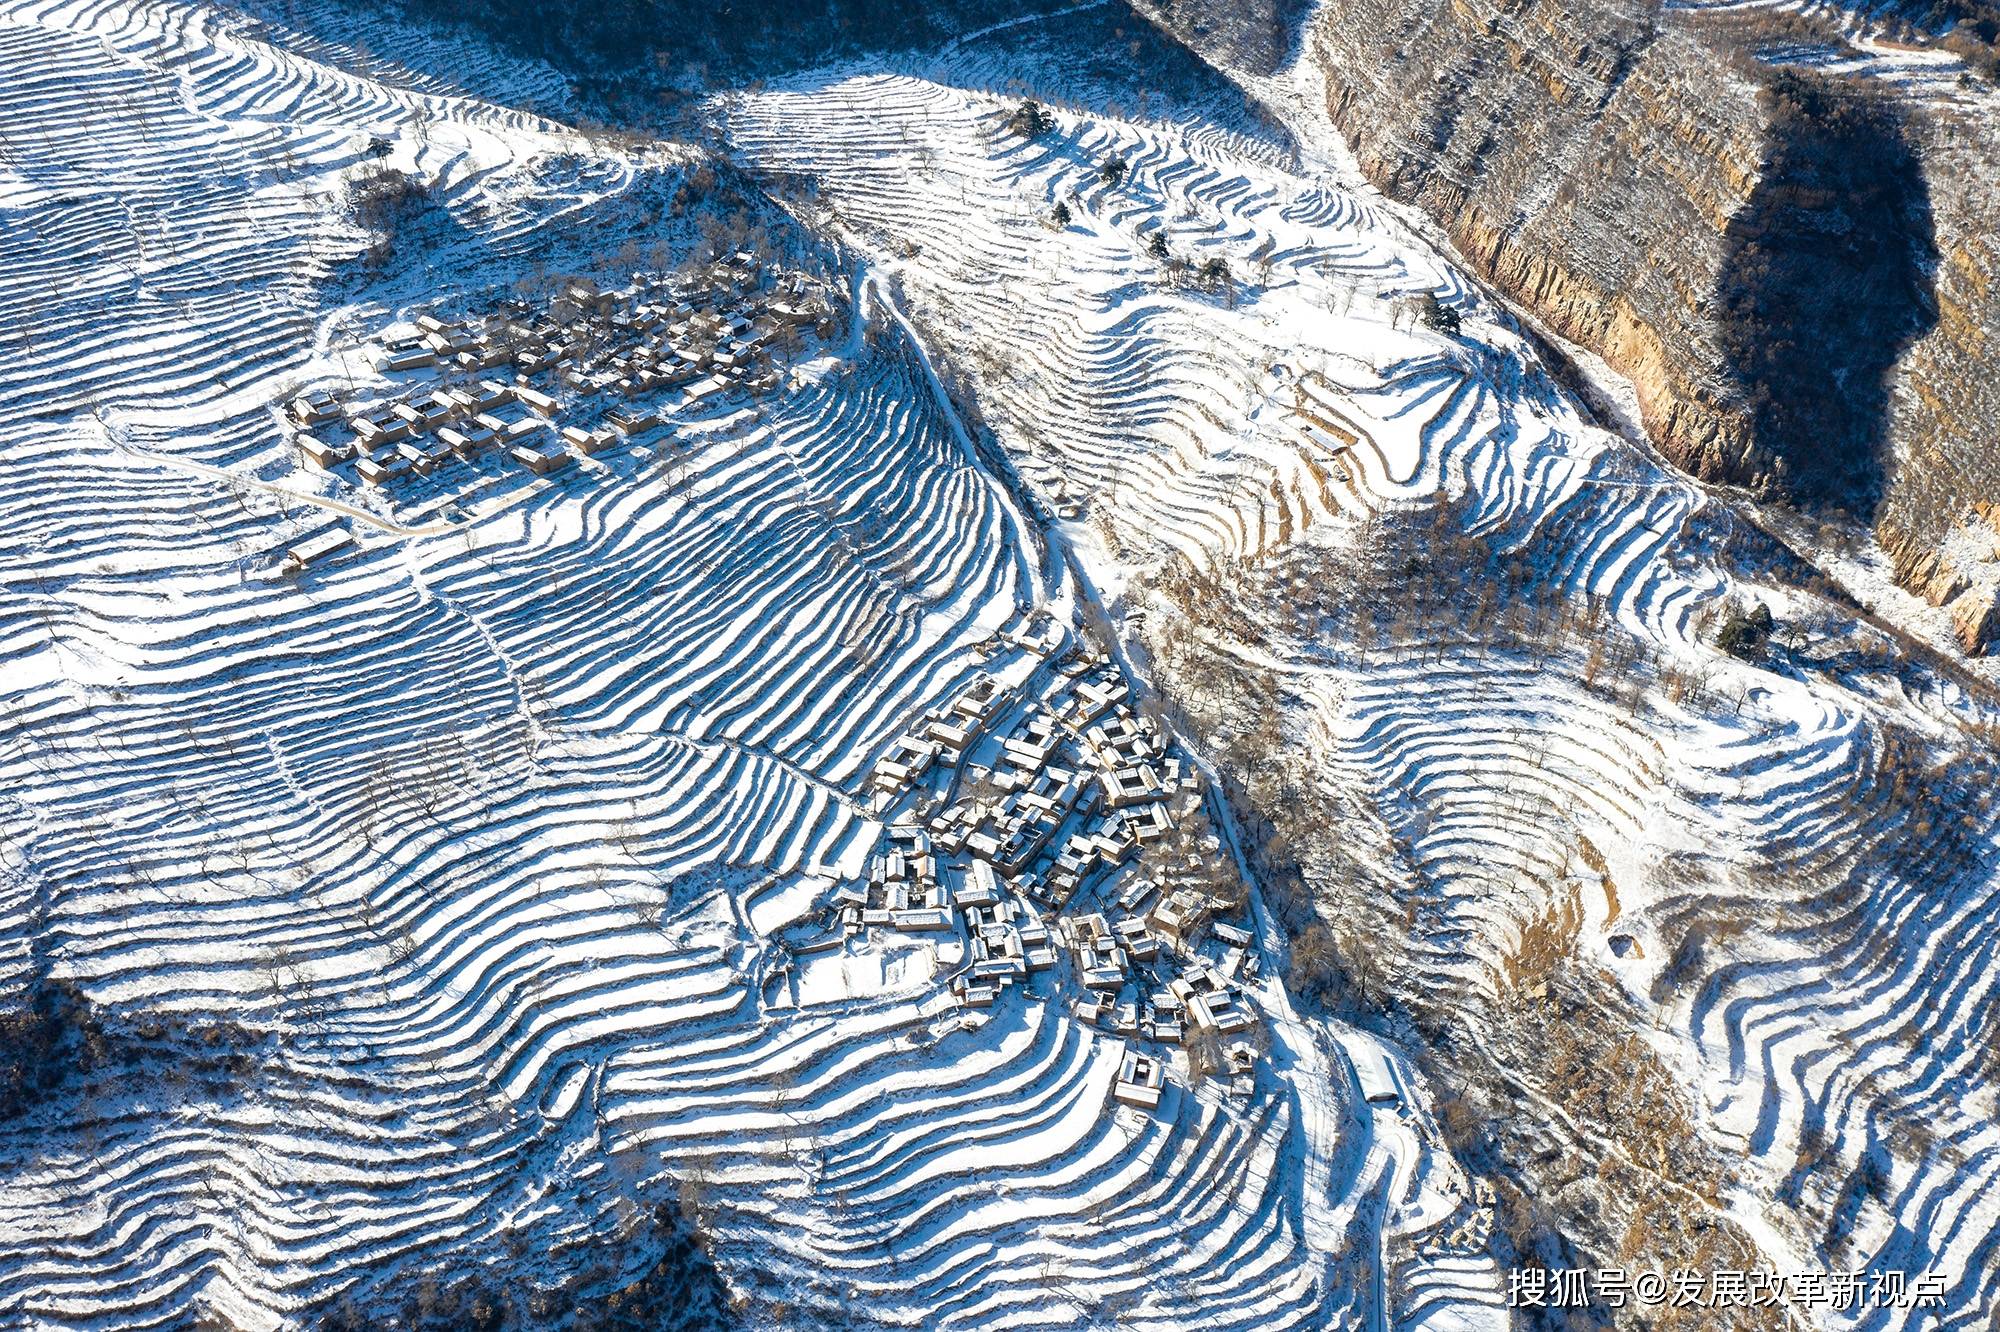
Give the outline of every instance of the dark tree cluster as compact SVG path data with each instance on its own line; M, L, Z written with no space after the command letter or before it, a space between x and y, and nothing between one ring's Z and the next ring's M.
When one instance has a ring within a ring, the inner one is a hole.
M637 1279L605 1288L614 1253L557 1288L533 1287L501 1270L473 1273L449 1279L428 1276L415 1280L391 1308L366 1309L350 1294L319 1310L315 1324L322 1332L520 1332L559 1326L573 1332L722 1332L740 1322L713 1264L677 1203L662 1203L617 1243L622 1250L636 1247L655 1250L657 1254Z
M349 186L348 207L350 217L372 236L364 258L370 268L380 268L388 261L400 232L434 209L440 208L432 199L428 185L422 177L395 169L378 162L367 167Z
M1773 631L1774 621L1771 611L1760 603L1746 611L1740 610L1729 615L1717 633L1716 642L1718 647L1731 655L1747 661L1755 661L1761 657Z
M58 1089L71 1076L88 1073L106 1061L111 1051L104 1029L91 1004L72 983L53 981L37 985L23 1008L0 1015L0 1120L14 1120Z
M1010 115L1007 122L1010 131L1024 138L1035 139L1051 131L1055 126L1055 121L1045 107L1033 100L1025 100Z
M420 206L428 197L428 187L421 177L376 164L359 176L350 188L348 202L350 215L357 224L378 233L393 229L403 217Z
M258 1050L268 1039L232 1022L204 1021L193 1024L176 1014L106 1013L71 981L43 979L35 982L18 1007L0 1011L0 1123L17 1119L57 1099L113 1091L180 1095L194 1085L214 1094L238 1087L259 1068Z
M1455 337L1461 332L1461 317L1456 308L1443 302L1432 292L1423 292L1416 299L1416 310L1419 321L1429 330Z

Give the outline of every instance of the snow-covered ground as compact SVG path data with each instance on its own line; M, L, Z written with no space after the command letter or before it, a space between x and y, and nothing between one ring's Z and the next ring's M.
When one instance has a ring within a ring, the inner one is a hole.
M546 481L503 468L387 495L296 470L271 409L302 388L373 382L359 338L420 304L465 309L597 218L640 213L692 160L683 149L613 144L460 92L354 45L331 47L192 4L14 5L0 21L7 128L0 417L7 423L5 687L15 731L5 761L5 987L71 980L111 1013L233 1020L256 1048L227 1085L92 1077L0 1131L0 1317L24 1327L279 1326L331 1295L390 1299L401 1272L489 1265L551 1278L676 1180L701 1179L724 1275L907 1326L1054 1326L1117 1313L1129 1327L1318 1326L1380 1317L1373 1240L1452 1169L1406 1132L1377 1142L1326 1033L1267 995L1287 1077L1246 1105L1177 1087L1156 1115L1106 1106L1120 1045L1042 994L962 1017L916 953L810 965L787 1003L770 1003L776 939L859 871L880 829L860 799L867 766L897 732L980 670L1020 680L1034 664L1007 630L1077 603L943 402L884 285L857 288L873 337L822 349L779 396L678 429L665 446L615 448ZM419 176L447 215L377 276L360 273L344 182L374 162ZM407 61L549 102L543 77L405 36ZM277 556L306 535L346 527L355 545L289 579ZM1492 1298L1491 1264L1457 1284Z
M1705 496L1581 420L1508 323L1397 218L1312 159L1190 111L1171 123L1074 108L1032 142L1005 129L1016 69L998 32L899 70L825 70L718 105L733 153L816 182L795 206L855 254L854 337L818 347L784 391L539 479L504 469L386 496L295 471L270 408L301 388L370 380L358 340L422 303L469 309L533 265L675 231L660 211L699 155L576 132L508 104L562 105L550 74L415 33L332 47L179 0L0 9L0 427L1 690L10 720L0 773L0 987L70 979L112 1011L226 1017L268 1037L227 1085L126 1082L0 1127L0 1320L29 1327L283 1326L338 1291L379 1298L406 1270L496 1263L554 1278L670 1180L701 1179L725 1278L892 1326L1501 1327L1504 1283L1407 1054L1296 1008L1268 966L1255 996L1272 1044L1255 1098L1176 1085L1153 1114L1106 1104L1121 1046L1045 992L1010 991L986 1014L959 1012L919 948L816 956L773 1003L781 941L860 871L881 832L863 783L889 742L981 671L1020 685L1039 665L1020 628L1041 612L1065 627L1172 554L1202 569L1278 556L1454 494L1476 533L1544 553L1556 581L1668 655L1713 671L1728 703L1645 726L1558 672L1424 647L1353 658L1295 643L1271 651L1326 777L1402 818L1427 882L1425 976L1482 994L1577 833L1604 850L1619 901L1594 910L1581 946L1602 952L1613 912L1644 949L1618 966L1637 995L1668 958L1653 925L1671 855L1808 855L1874 799L1887 727L1950 749L1972 701L1876 675L1756 671L1719 660L1695 635L1696 610L1732 587ZM1660 1040L1759 1180L1789 1169L1808 1119L1827 1139L1830 1177L1877 1149L1896 1164L1856 1231L1860 1258L1950 1271L1962 1324L1989 1304L1996 1134L1988 1094L1968 1092L1996 922L1984 877L1863 878L1846 934L1785 937L1658 1014ZM381 275L360 274L343 182L375 160L424 178L444 215ZM1143 237L1159 226L1176 255L1229 264L1237 297L1166 285ZM940 388L939 369L968 374L1008 458L989 458ZM356 545L293 580L276 576L279 551L339 525ZM1421 290L1463 311L1466 336L1450 340L1391 312ZM1355 1062L1390 1064L1404 1104L1365 1105ZM1407 1248L1402 1306L1386 1309L1385 1266ZM1913 1114L1929 1123L1933 1152L1893 1137Z
M1896 645L1783 582L1732 511L1622 440L1588 425L1504 317L1330 159L1196 120L1132 120L1057 70L1023 80L1008 50L965 43L934 60L816 72L733 105L731 139L748 160L814 180L816 211L897 280L929 336L963 373L1022 474L1050 507L1083 506L1112 538L1074 543L1106 587L1179 558L1199 568L1281 568L1288 552L1343 546L1368 514L1422 515L1449 494L1461 529L1533 564L1552 603L1594 604L1647 649L1640 706L1582 686L1574 657L1540 660L1426 634L1366 655L1345 644L1286 639L1280 621L1202 627L1220 648L1278 671L1297 706L1292 729L1332 788L1365 795L1407 841L1420 874L1417 948L1424 986L1492 997L1525 930L1582 888L1580 949L1646 1008L1697 903L1734 922L1655 1010L1645 1037L1682 1076L1717 1150L1743 1161L1734 1214L1781 1272L1821 1266L1945 1272L1954 1325L1978 1322L1992 1298L1996 1131L1979 1052L1991 1007L1993 820L1969 723L1990 724L1993 704L1971 678L1868 666ZM1823 619L1821 650L1755 669L1715 650L1701 616L1734 595L1764 601L1783 621ZM1773 1197L1802 1159L1807 1194L1868 1182L1846 1240L1827 1255ZM1234 300L1171 277L1148 241L1156 234L1192 268L1217 257L1234 273ZM1462 313L1464 334L1453 338L1396 318L1398 300L1427 290ZM1022 86L1062 91L1053 130L1027 137L1008 126ZM1860 852L1837 895L1816 897L1830 862ZM1889 1327L1906 1309L1812 1316ZM1310 108L1312 90L1275 80L1269 100ZM1582 839L1606 860L1602 874L1575 866ZM1703 682L1682 699L1666 690L1667 670ZM1686 880L1688 863L1713 869L1706 887Z

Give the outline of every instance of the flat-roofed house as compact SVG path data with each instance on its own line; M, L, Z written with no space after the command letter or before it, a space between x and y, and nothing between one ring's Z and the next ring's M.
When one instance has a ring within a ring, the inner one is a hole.
M516 396L516 388L492 379L480 380L472 395L475 407L480 411L490 411L495 408L513 402Z
M929 721L925 728L926 737L935 741L941 746L942 756L947 763L956 764L960 762L973 737L972 733L968 728L940 719Z
M1165 1083L1164 1065L1158 1058L1129 1049L1123 1057L1119 1074L1113 1085L1113 1097L1121 1103L1149 1110L1157 1108L1162 1097Z
M435 366L437 362L437 351L426 345L388 354L379 365L386 372L397 373Z
M726 380L717 376L710 376L690 384L683 392L682 403L686 406L697 406L724 392L729 386Z
M510 448L516 447L543 439L550 427L547 421L532 417L509 423L501 433L501 441Z
M283 567L290 572L299 572L337 551L353 544L352 534L344 528L333 528L309 538L289 548L283 558Z
M991 864L982 860L975 860L966 868L957 895L958 905L968 908L981 908L991 906L999 900L1001 895L998 876Z
M407 475L410 471L408 460L393 456L381 459L365 457L356 462L356 471L362 480L374 485L383 485Z
M1204 895L1191 888L1180 888L1171 893L1156 907L1148 918L1149 926L1176 943L1186 944L1196 938L1208 921L1207 903Z
M537 475L546 475L570 466L572 459L570 455L552 440L543 443L518 445L510 450L510 456L518 463Z
M426 445L417 441L405 441L397 446L395 456L407 465L417 475L428 476L434 468L435 464Z
M1098 773L1107 807L1116 809L1160 799L1165 793L1154 769L1148 763L1115 769L1101 769Z
M517 385L514 391L514 398L535 413L545 417L551 416L558 410L559 404L553 397L529 386Z
M991 675L981 672L951 704L951 710L973 723L984 722L991 714L999 701L1000 691L998 683Z
M1252 1025L1248 1013L1234 995L1225 990L1218 989L1190 993L1186 999L1189 1017L1195 1026L1226 1035L1246 1030Z
M386 412L352 418L350 425L358 442L365 448L371 450L377 449L407 437L409 430L408 423Z
M328 469L340 462L350 459L354 454L353 446L342 443L331 443L310 435L297 436L295 441L303 456L320 469Z
M659 421L657 413L647 408L633 406L617 408L607 414L606 421L609 426L629 438L642 434L658 425Z
M340 402L331 393L321 390L308 393L294 399L287 405L286 413L295 424L306 426L316 425L338 418L340 414Z

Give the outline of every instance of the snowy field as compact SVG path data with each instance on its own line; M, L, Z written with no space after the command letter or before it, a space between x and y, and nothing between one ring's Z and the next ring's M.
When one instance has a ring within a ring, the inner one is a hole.
M1740 517L1582 418L1508 323L1333 159L1300 161L1270 137L1236 136L1194 119L1130 121L1058 64L1030 77L976 40L907 70L843 69L796 79L732 108L733 139L750 159L815 182L804 210L819 212L902 289L951 362L963 368L1015 463L1052 510L1089 502L1074 548L1103 588L1165 563L1282 570L1299 549L1339 549L1375 515L1419 515L1449 495L1459 530L1532 563L1550 600L1598 607L1658 664L1702 681L1683 706L1656 676L1644 712L1585 687L1574 655L1538 661L1424 633L1372 653L1283 633L1284 617L1202 629L1225 652L1261 660L1283 679L1293 734L1333 790L1364 794L1408 845L1418 875L1411 957L1424 986L1491 998L1527 928L1556 914L1575 922L1577 945L1649 1013L1649 1042L1687 1082L1708 1139L1746 1164L1727 1206L1777 1270L1898 1269L1947 1273L1952 1326L1983 1326L1992 1302L1997 1132L1983 1049L1992 1001L1994 818L1972 725L1991 725L1992 700L1973 677L1867 666L1895 644L1867 629L1763 671L1713 649L1699 614L1731 595L1757 598L1787 621L1832 613L1750 557ZM1723 938L1654 1003L1678 926L1707 909L1729 921ZM1261 89L1306 142L1335 142L1303 69ZM1793 1189L1834 1199L1848 1229L1830 1257L1775 1198ZM1149 242L1156 233L1192 267L1220 257L1236 276L1234 300L1172 282ZM1466 335L1448 338L1397 316L1400 301L1425 290L1459 308ZM1024 85L1062 103L1050 133L1028 138L1007 125ZM1895 1326L1908 1311L1821 1312L1830 1323ZM1810 876L1855 851L1834 894ZM1689 883L1689 861L1720 866L1716 882ZM1606 863L1578 864L1581 837ZM1170 607L1123 607L1156 623Z
M1986 802L1917 832L1888 794L1890 749L1947 768L1985 705L1948 679L1863 669L1752 670L1699 641L1696 613L1745 577L1727 553L1732 517L1580 417L1509 324L1338 166L1199 118L1126 118L1058 69L1027 72L1066 95L1046 136L1008 132L1022 72L994 33L893 71L824 70L716 104L725 143L743 167L786 174L795 215L844 247L853 322L771 395L682 420L662 443L614 447L547 479L496 467L460 487L376 492L298 470L272 409L300 390L367 382L373 330L627 240L695 243L661 216L700 154L580 132L509 106L565 103L553 74L412 33L334 47L186 3L13 4L0 11L1 497L0 990L70 980L109 1011L187 1023L230 1073L186 1082L150 1065L0 1125L0 1324L35 1328L288 1327L333 1295L385 1300L405 1272L492 1263L554 1280L680 1181L701 1180L720 1269L735 1289L902 1327L1503 1328L1504 1280L1408 1054L1294 1007L1267 921L1254 1002L1271 1042L1255 1097L1177 1080L1154 1112L1109 1103L1122 1042L1073 1017L1061 980L962 1011L920 952L858 944L795 969L789 946L883 839L866 775L900 733L986 672L1027 696L1046 672L1032 624L1067 646L1091 608L1173 557L1200 571L1282 560L1450 494L1474 534L1536 558L1664 657L1709 671L1711 703L1642 724L1554 668L1418 641L1369 656L1272 632L1249 644L1286 682L1288 738L1409 840L1424 895L1414 963L1440 991L1491 996L1509 950L1559 887L1584 899L1580 943L1642 1001L1669 958L1679 856L1799 865L1870 819L1906 841L1829 907L1778 881L1741 908L1755 926L1655 1013L1651 1039L1701 1098L1707 1136L1749 1159L1734 1208L1784 1271L1821 1261L1770 1195L1815 1135L1826 1189L1879 1162L1841 1262L1948 1271L1953 1327L1983 1326L1993 1304L1996 1111L1982 1078L1996 914ZM442 211L433 246L368 277L342 191L372 161L416 174ZM1228 263L1236 295L1167 284L1145 238L1162 225L1174 254ZM969 383L1006 457L989 456L942 389L947 373ZM1423 290L1463 312L1464 336L1435 334L1395 311ZM355 544L290 579L280 553L337 527ZM1364 1104L1359 1066L1390 1068L1405 1104ZM1388 1309L1383 1255L1407 1255L1399 1307ZM1782 620L1810 610L1806 596L1759 585ZM1603 853L1599 875L1564 854L1581 834ZM1280 106L1311 106L1311 87L1266 89Z
M831 984L808 971L796 1003L770 1003L776 938L859 872L882 829L861 800L866 766L907 722L983 671L1021 680L1035 663L1009 630L1076 611L1073 590L956 428L882 283L859 285L856 337L809 360L780 395L681 426L666 447L613 449L548 480L489 474L454 500L349 487L294 468L272 410L298 390L368 381L367 332L566 244L579 218L630 214L689 165L682 149L614 147L389 65L188 5L14 7L0 23L10 148L4 167L7 487L6 986L73 980L108 1010L187 1020L206 1042L249 1044L227 1080L115 1079L5 1127L0 1312L34 1327L280 1326L331 1294L378 1299L400 1269L488 1261L559 1275L566 1244L603 1238L674 1179L704 1180L726 1273L906 1326L1051 1326L1117 1308L1130 1327L1318 1326L1379 1316L1369 1267L1382 1235L1465 1185L1416 1133L1373 1134L1332 1038L1267 995L1283 1079L1247 1106L1179 1087L1153 1115L1106 1106L1120 1045L1039 994L964 1017L927 972L860 956ZM342 182L372 160L421 176L455 228L433 256L357 282ZM535 75L412 39L411 60L546 100ZM355 544L289 579L278 556L303 538L344 527ZM1459 1284L1491 1302L1491 1263Z

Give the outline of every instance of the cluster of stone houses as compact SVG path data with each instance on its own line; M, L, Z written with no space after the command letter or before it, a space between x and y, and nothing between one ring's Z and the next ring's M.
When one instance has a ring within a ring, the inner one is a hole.
M778 382L777 360L796 351L807 334L831 332L830 307L818 285L799 273L770 273L745 251L692 273L640 276L625 290L605 291L583 281L572 282L539 307L512 300L487 317L454 322L426 314L388 343L380 367L395 386L389 394L314 390L288 402L282 411L299 457L306 464L383 487L491 453L542 476L624 441L640 439L729 396L769 392Z
M1199 858L1220 855L1206 816L1201 778L1151 721L1134 711L1126 682L1108 658L1051 635L1046 655L1030 689L1008 690L984 672L891 745L870 773L875 811L890 820L866 881L838 889L834 903L843 938L879 930L916 932L938 941L952 992L968 1008L991 1008L1005 990L1045 976L1081 1018L1127 1040L1127 1054L1112 1093L1120 1102L1156 1106L1177 1046L1242 1096L1254 1090L1256 1054L1249 1040L1256 1018L1241 993L1259 965L1248 930L1226 918L1241 906L1212 893L1213 876L1192 872Z
M1434 1260L1470 1255L1483 1255L1489 1252L1495 1222L1496 1196L1492 1186L1483 1178L1473 1177L1470 1196L1461 1194L1459 1207L1415 1241L1411 1250L1419 1257ZM1454 1182L1450 1187L1454 1193L1460 1191Z

